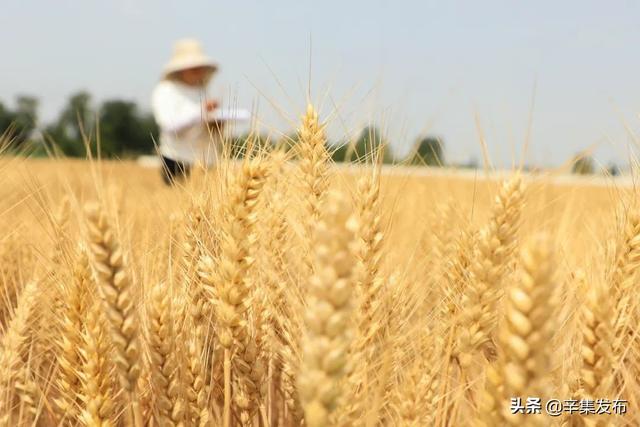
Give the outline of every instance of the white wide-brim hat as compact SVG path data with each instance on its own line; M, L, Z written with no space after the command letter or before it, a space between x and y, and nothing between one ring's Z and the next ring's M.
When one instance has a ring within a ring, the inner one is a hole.
M218 68L217 64L209 57L204 53L200 42L194 39L183 39L176 42L174 46L173 55L169 62L163 67L163 74L165 78L170 77L173 73L184 70L194 68L204 67L209 69L211 73L215 72Z

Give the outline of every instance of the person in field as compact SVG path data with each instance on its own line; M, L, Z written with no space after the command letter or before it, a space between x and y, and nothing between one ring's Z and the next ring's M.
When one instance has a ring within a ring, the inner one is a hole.
M173 55L169 62L164 67L162 79L153 90L152 99L152 108L155 119L160 129L159 152L162 163L162 175L165 183L172 186L177 179L186 177L193 165L200 164L206 167L213 165L217 159L221 136L221 123L211 122L206 118L219 107L218 102L207 97L207 86L218 69L217 65L204 53L200 43L192 39L182 39L175 44Z

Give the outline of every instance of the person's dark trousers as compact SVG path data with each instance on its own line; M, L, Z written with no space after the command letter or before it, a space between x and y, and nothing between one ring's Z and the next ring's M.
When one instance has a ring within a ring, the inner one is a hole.
M184 179L189 175L190 171L190 166L183 162L176 161L167 157L161 156L162 166L162 173L163 181L168 185L174 185L178 179Z

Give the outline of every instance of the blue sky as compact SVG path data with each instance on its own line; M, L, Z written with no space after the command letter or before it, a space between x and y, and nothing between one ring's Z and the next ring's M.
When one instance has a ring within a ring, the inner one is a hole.
M625 126L640 134L640 3L628 0L596 1L546 1L526 2L502 1L250 1L72 0L4 0L0 17L0 38L5 42L0 67L0 101L10 102L17 93L32 93L41 97L41 114L45 121L54 118L68 95L79 88L89 90L98 101L113 97L135 100L147 108L150 93L170 55L173 40L186 36L200 38L209 54L219 62L222 69L212 85L212 92L243 107L257 107L264 130L287 131L303 110L311 74L311 98L322 106L322 114L331 114L330 135L334 139L353 134L369 120L379 124L401 152L423 131L443 137L448 158L457 162L481 157L475 116L483 128L494 164L508 167L518 156L526 136L535 85L531 147L526 157L529 164L560 165L579 150L595 146L595 157L602 163L626 161L630 138Z

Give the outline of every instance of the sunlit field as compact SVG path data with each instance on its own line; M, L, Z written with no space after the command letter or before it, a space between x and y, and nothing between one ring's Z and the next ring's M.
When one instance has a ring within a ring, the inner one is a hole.
M634 188L611 179L597 185L587 180L562 181L554 172L489 174L417 173L412 168L381 168L371 159L357 166L335 167L328 158L322 127L310 108L300 127L300 142L289 151L260 151L244 159L224 160L208 171L195 170L190 179L171 188L163 184L158 170L127 161L4 158L0 160L0 416L2 425L359 426L638 425L638 309L635 294L640 258L640 213ZM559 412L546 404L555 398L563 405ZM540 414L535 413L535 398L540 398ZM608 401L610 414L600 413Z

